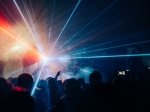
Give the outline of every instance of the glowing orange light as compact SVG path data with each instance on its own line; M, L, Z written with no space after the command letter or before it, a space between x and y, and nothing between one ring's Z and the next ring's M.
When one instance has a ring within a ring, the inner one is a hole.
M5 19L4 17L0 15L0 25L4 27L8 27L9 25L9 24Z
M0 30L6 34L13 38L20 43L26 47L30 49L35 53L41 57L42 59L46 58L40 54L35 50L34 49L29 47L28 45L21 41L17 38L11 34L3 28L0 26Z

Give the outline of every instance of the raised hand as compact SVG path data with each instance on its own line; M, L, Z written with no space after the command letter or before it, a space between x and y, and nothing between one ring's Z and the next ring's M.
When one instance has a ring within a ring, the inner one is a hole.
M61 71L60 71L56 74L55 79L57 79L57 78L60 74Z

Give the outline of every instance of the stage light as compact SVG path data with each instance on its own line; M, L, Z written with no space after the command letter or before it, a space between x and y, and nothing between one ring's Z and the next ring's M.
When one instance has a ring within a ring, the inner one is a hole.
M24 43L24 42L20 40L12 34L10 33L5 29L1 27L0 26L0 31L1 31L9 36L17 41L25 47L33 51L34 53L43 58L43 55L42 55L34 49L30 47L27 43Z
M21 47L17 45L13 47L13 50L17 50Z
M44 62L45 61L48 61L48 58L47 57L43 57Z
M14 3L20 14L26 25L29 30L37 45L37 46L41 53L42 53L42 49L40 45L39 46L38 38L36 32L34 35L33 32L31 29L24 16L17 3L16 0L13 0ZM34 28L34 27L33 26L33 28ZM35 30L34 29L34 31L35 31Z
M47 63L49 59L47 56L43 55L43 57L40 57L40 60L46 62Z

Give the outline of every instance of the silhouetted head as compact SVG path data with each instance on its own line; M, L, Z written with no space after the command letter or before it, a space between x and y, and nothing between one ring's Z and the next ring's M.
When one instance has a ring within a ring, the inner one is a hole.
M9 94L12 89L12 88L10 84L10 82L9 82L3 78L0 77L0 96L7 95Z
M77 80L73 78L67 80L65 88L67 93L70 94L75 94L80 92L80 86Z
M54 78L49 78L48 81L48 87L51 89L57 90L58 86L57 88L58 84L57 86L57 80Z
M89 83L90 81L91 86L95 86L101 84L102 82L102 76L98 71L94 71L90 74L89 79Z
M26 89L30 92L31 92L33 85L33 77L28 73L24 73L20 75L19 76L17 82L18 82L18 86L22 87Z

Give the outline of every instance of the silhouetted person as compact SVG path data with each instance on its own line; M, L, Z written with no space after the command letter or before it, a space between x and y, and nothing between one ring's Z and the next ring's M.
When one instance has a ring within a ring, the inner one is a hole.
M27 91L31 93L31 91L33 87L33 78L30 74L26 73L22 73L24 74L19 75L18 80L18 86L25 88ZM45 112L46 110L46 106L43 101L40 100L36 98L34 98L34 103L35 103L34 107L33 112Z
M4 109L6 109L8 105L7 102L8 104L7 98L8 100L8 97L11 93L13 91L13 87L10 83L10 82L5 79L1 77L0 78L0 112L5 112Z
M98 71L94 71L90 74L89 79L89 81L92 87L93 87L102 83L102 76Z
M13 89L12 84L11 86L10 82L5 79L0 77L0 97L1 97L9 95L9 94Z
M90 85L89 87L83 90L83 95L85 107L86 107L87 111L95 111L96 110L95 105L96 101L95 103L96 100L93 93L93 89L95 89L95 87L100 85L102 82L102 78L101 74L97 71L93 71L90 75L89 77L89 81Z
M73 78L69 79L68 79L65 86L65 93L68 95L80 96L81 92L80 86L77 80Z
M4 75L3 74L4 63L1 59L0 61L0 76Z
M61 96L60 92L59 94L60 91L58 87L58 83L56 79L54 78L49 78L48 81L49 95L50 107L53 107L59 99Z
M22 87L26 89L27 89L27 91L31 92L33 85L34 81L32 75L31 75L27 73L22 73L22 74L18 76L17 83L18 81L18 86Z
M33 112L34 104L34 98L30 96L29 92L28 92L23 88L19 87L15 87L13 91L14 92L11 92L9 96L7 98L5 104L6 108L2 108L4 109L3 112Z

